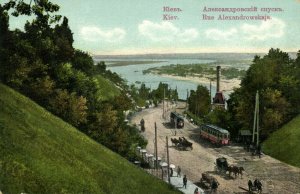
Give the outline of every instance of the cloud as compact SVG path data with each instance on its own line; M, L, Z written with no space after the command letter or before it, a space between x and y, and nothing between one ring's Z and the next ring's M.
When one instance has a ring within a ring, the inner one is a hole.
M205 34L207 38L215 40L227 40L235 36L237 33L238 32L236 28L232 28L226 31L217 29L209 29L205 31Z
M140 34L148 38L153 41L157 42L162 41L170 42L176 40L184 42L188 42L193 40L197 38L198 36L198 32L197 30L193 28L187 29L181 29L177 27L172 23L167 21L164 21L160 23L156 23L146 20L145 20L140 24L138 25L138 29Z
M265 40L269 38L279 38L283 36L284 34L285 23L281 20L276 18L272 18L272 20L264 21L259 25L243 24L241 28L241 29L245 36L245 39L252 40Z
M107 30L104 30L98 27L92 26L85 26L80 29L80 34L82 38L86 41L95 42L101 41L112 42L117 42L123 40L126 34L126 31L120 28L115 28Z
M238 38L246 40L257 40L261 41L272 38L279 38L283 36L284 34L285 25L284 21L281 20L276 18L272 18L272 20L264 21L257 25L253 24L243 23L240 27L228 29L229 30L223 29L216 29L218 28L207 29L205 32L206 37L213 40L231 40L234 38Z

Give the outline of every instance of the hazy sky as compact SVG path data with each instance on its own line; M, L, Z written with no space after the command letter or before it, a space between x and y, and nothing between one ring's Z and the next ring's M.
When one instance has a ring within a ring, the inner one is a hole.
M76 48L84 50L94 54L126 54L149 53L176 53L217 52L266 52L270 47L279 48L285 51L298 51L300 47L300 0L85 0L65 0L61 1L57 0L52 1L60 5L60 14L67 16L69 20L70 27L74 34L75 41L74 45ZM267 15L271 16L271 20L263 21L239 20L217 20L220 14L230 16L248 16ZM258 12L203 12L204 8L250 8L251 6L258 7ZM11 21L11 28L23 26L24 22L21 18ZM168 7L181 8L182 12L163 12L163 7ZM260 8L281 8L283 11L269 12L262 12ZM178 20L163 20L163 14L170 14L178 17ZM216 16L214 20L203 20L203 14Z

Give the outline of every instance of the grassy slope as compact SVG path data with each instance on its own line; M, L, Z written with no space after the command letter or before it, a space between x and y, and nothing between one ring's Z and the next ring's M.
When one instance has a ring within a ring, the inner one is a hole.
M280 129L272 134L268 140L264 142L263 147L263 151L272 156L278 159L287 163L295 166L300 167L300 115L299 115Z
M11 194L24 192L29 193L139 193L176 193L176 191L170 189L168 185L149 175L142 170L134 166L118 155L92 140L74 128L57 117L54 116L27 98L0 83L0 191Z
M100 85L99 100L107 100L114 97L119 95L120 94L120 90L109 80L104 78L103 76L99 75L98 75L94 77L99 81Z

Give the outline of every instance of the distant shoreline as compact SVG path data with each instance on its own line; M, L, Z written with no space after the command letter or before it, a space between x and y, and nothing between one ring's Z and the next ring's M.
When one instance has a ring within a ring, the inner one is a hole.
M106 64L106 66L111 67L125 66L134 65L151 64L156 63L166 62L168 61L103 61L109 64Z
M205 74L204 77L188 76L185 77L172 75L164 74L158 74L162 77L170 78L185 81L190 81L195 83L209 85L210 81L214 86L216 81L212 81L212 83L210 80ZM236 78L232 79L222 79L221 77L221 80L220 87L222 91L231 92L232 92L234 88L239 88L240 86L241 80ZM156 75L158 75L157 73Z

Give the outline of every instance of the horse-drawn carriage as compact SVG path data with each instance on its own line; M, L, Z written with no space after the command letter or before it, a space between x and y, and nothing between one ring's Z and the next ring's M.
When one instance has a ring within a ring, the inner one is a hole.
M200 184L205 187L208 188L212 188L212 185L215 185L213 186L214 188L216 184L218 188L218 186L219 184L216 178L215 178L206 172L207 173L202 173L202 176L200 180Z
M216 161L216 169L218 172L222 172L226 173L227 170L229 166L226 158L224 157L220 157L222 158L217 158Z
M225 157L221 157L216 159L216 169L218 172L226 174L227 170L229 173L229 175L230 177L232 172L235 176L236 179L237 175L241 175L241 179L243 174L244 169L245 168L233 165L229 165L226 158Z
M181 150L187 150L187 148L190 148L191 150L193 149L192 144L192 143L187 140L185 139L187 138L181 137L177 138L179 139L173 138L171 138L171 141L174 146L175 144L175 147Z

